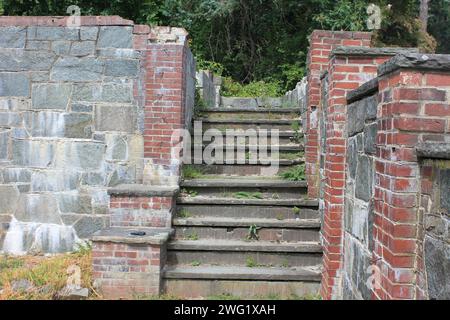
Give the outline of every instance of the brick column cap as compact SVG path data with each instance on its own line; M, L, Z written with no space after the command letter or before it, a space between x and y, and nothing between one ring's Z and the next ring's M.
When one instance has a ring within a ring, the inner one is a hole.
M398 54L388 61L382 64L378 68L378 77L383 76L394 72L400 69L427 70L428 71L444 72L446 73L450 72L450 55L442 54L434 54L412 53L401 53Z
M173 230L168 228L145 228L141 227L137 228L131 228L113 227L111 228L103 229L95 233L92 237L92 241L99 242L108 242L124 244L140 244L161 245L165 244L168 240L170 235L172 234ZM145 234L141 236L137 235L132 235L136 232L144 232Z
M426 142L419 144L416 148L418 157L422 158L435 159L441 159L450 160L450 143L440 142Z
M179 192L179 186L161 186L138 184L123 184L108 189L108 194L110 195L128 197L172 197Z
M13 26L51 26L53 27L60 26L64 27L68 25L67 23L70 16L0 16L0 27ZM80 16L80 20L81 26L133 26L134 22L130 20L124 19L119 16Z

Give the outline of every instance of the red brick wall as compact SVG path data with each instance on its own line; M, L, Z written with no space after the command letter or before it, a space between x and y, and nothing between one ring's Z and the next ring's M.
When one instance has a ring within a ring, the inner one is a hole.
M380 80L379 130L377 138L378 147L377 154L379 160L376 165L375 206L375 218L374 233L375 247L374 258L382 272L382 287L375 291L375 299L419 299L424 297L425 293L424 265L422 247L422 219L419 209L419 193L427 191L430 187L429 177L424 171L423 180L419 180L420 172L415 147L419 142L448 140L450 136L450 107L449 103L450 73L439 73L409 70L400 70L383 76Z
M338 32L315 30L311 36L307 65L308 69L307 105L306 120L306 128L304 128L305 138L305 148L306 174L308 185L308 194L310 198L318 198L319 174L319 142L318 123L317 118L319 113L320 99L320 75L328 68L329 56L332 50L338 46L364 46L369 47L371 40L371 33L361 32Z
M389 59L389 56L365 56L343 55L333 55L330 60L328 70L328 105L326 133L327 133L324 175L324 216L322 228L322 236L324 248L324 268L321 293L323 298L328 299L332 298L334 289L338 283L338 274L340 270L344 251L343 244L343 228L345 184L346 147L346 135L347 115L346 111L347 101L347 94L369 80L377 77L377 65Z
M94 283L101 291L101 293L105 299L125 299L136 298L140 296L158 295L161 290L161 270L165 263L165 249L158 245L117 243L109 242L94 242L92 251L93 271L92 275Z

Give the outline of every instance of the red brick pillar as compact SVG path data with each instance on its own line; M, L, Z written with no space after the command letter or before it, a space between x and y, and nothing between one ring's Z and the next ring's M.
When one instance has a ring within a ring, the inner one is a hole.
M329 56L332 50L339 46L361 46L370 47L372 33L363 32L339 32L316 30L311 34L310 46L307 65L308 73L307 78L308 82L307 93L307 107L306 114L302 114L306 119L306 128L304 128L305 138L305 147L306 175L308 183L308 196L311 198L317 198L319 193L318 191L319 185L319 141L318 122L320 102L320 78L322 73L328 68Z
M377 66L392 57L399 50L393 49L383 49L355 47L338 47L332 52L328 69L328 107L326 123L326 149L324 169L324 202L322 234L324 253L323 263L324 267L321 294L324 299L340 297L339 274L342 264L342 259L345 248L343 248L343 227L344 201L346 180L345 172L347 148L346 144L347 114L347 94L361 85L377 76Z
M424 261L422 253L423 223L419 204L421 191L429 193L430 186L429 173L424 172L423 180L420 180L420 166L417 156L416 147L418 143L430 141L449 141L450 135L450 68L448 64L448 57L435 55L405 54L396 57L380 68L379 88L381 101L378 110L379 120L377 140L377 157L375 183L374 259L382 274L381 288L375 289L374 298L381 299L422 299L425 295Z
M180 163L179 154L180 150L179 139L173 139L173 134L178 130L185 128L187 116L192 113L193 101L189 101L186 91L189 81L194 81L186 76L195 74L195 63L187 44L187 33L184 29L167 27L153 27L148 36L148 43L144 52L145 58L146 79L145 84L146 93L145 98L144 125L144 184L173 185L178 183Z

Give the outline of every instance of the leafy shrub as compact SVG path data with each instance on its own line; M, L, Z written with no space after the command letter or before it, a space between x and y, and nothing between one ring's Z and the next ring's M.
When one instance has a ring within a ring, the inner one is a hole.
M221 95L229 97L276 97L281 96L283 90L280 81L269 82L261 81L252 82L248 84L242 84L233 80L229 77L223 78L222 89Z
M286 171L281 173L280 175L283 179L291 181L301 181L305 180L305 164L301 164L291 168L290 169Z

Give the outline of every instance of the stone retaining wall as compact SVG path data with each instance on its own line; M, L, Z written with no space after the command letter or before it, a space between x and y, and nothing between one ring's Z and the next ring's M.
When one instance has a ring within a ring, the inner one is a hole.
M86 239L95 232L109 225L109 202L108 188L121 184L177 184L179 177L179 162L170 156L177 151L177 142L170 140L174 130L184 128L190 122L194 102L195 62L186 42L187 32L180 28L140 26L119 17L81 17L81 27L75 28L67 27L67 17L0 17L0 227L0 248L8 252L59 252L71 250L79 239Z

